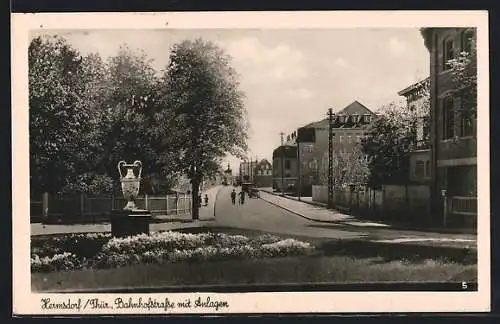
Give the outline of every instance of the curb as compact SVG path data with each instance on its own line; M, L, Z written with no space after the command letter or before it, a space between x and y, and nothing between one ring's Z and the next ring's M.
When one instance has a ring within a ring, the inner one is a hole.
M268 200L264 198L260 197L258 198L261 199L267 202L268 203L283 209L296 215L309 220L322 223L337 223L339 222L324 220L320 220L313 218L308 217L291 209L275 203Z
M267 193L273 195L286 198L291 200L305 203L313 206L325 208L327 207L327 205L322 203L306 201L307 200L301 200L293 198L287 195L276 194L276 193L268 191L269 190L260 190Z

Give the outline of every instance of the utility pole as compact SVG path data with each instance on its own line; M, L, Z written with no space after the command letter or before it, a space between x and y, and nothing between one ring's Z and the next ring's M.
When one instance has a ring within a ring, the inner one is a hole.
M285 133L283 132L280 133L281 137L281 148L282 152L281 157L281 195L284 196L284 162L285 156L284 141L284 137Z
M299 202L301 199L301 193L302 185L301 176L300 153L300 141L297 141L296 139L297 149L297 194Z
M328 160L328 208L331 209L333 208L333 117L333 113L332 108L329 108L328 112L329 124L329 128L328 139L329 143Z

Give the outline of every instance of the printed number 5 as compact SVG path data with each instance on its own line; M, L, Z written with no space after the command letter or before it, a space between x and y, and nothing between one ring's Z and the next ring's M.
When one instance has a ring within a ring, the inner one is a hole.
M464 289L464 290L468 288L468 286L466 282L462 282L461 285L462 289Z

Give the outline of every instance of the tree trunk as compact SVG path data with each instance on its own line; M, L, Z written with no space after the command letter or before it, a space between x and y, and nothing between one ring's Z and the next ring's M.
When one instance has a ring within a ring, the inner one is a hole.
M194 176L192 180L192 219L194 220L198 220L199 218L199 206L198 202L199 198L199 186L200 182L198 178L199 177Z

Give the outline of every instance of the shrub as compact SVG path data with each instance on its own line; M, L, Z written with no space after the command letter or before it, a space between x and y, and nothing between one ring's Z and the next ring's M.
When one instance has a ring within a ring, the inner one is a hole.
M154 233L150 235L143 234L131 237L121 238L111 238L110 234L77 234L64 237L54 237L49 239L47 244L36 242L32 247L32 271L39 271L70 270L84 267L101 268L113 268L140 263L154 263L188 261L226 260L231 259L256 258L303 254L312 249L309 243L302 242L292 239L279 240L277 236L265 235L253 239L240 235L231 235L220 233L189 234L170 231Z

